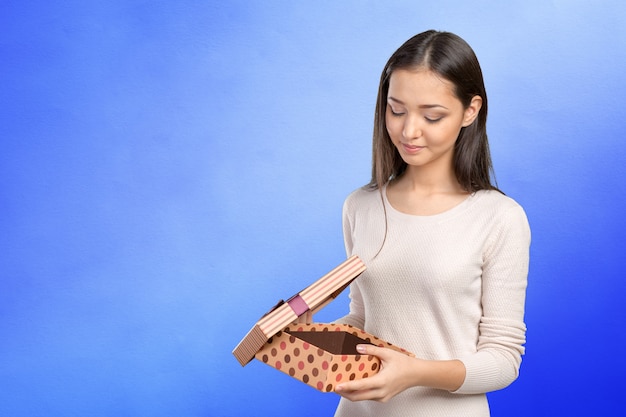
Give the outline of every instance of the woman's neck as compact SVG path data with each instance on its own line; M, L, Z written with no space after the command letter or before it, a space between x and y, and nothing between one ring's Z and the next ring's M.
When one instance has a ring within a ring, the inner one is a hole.
M469 194L458 182L453 172L436 174L431 170L425 170L420 167L408 167L401 177L389 184L386 195L389 202L396 210L407 214L425 216L434 215L444 212L461 203Z
M427 169L424 167L408 166L402 176L395 181L396 186L406 191L426 196L430 195L445 194L466 194L456 178L453 168L436 170L434 169Z

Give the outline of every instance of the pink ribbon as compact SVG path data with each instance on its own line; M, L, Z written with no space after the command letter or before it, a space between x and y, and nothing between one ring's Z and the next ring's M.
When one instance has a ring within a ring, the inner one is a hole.
M293 311L298 317L307 312L310 308L304 300L299 294L296 294L296 295L289 299L287 302Z

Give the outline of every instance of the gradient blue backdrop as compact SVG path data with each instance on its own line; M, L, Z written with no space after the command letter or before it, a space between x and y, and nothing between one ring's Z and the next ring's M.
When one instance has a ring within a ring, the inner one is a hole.
M318 392L256 361L242 369L230 352L257 319L280 298L291 296L344 259L340 220L342 200L352 190L368 181L373 110L379 74L390 53L411 35L430 28L455 31L473 46L483 66L490 102L489 132L499 186L526 208L533 232L527 308L528 342L520 379L508 389L489 395L494 416L620 415L623 410L625 323L625 214L626 3L619 1L343 1L66 1L0 1L0 416L236 416L331 415L339 397ZM328 322L348 311L346 293L316 317Z

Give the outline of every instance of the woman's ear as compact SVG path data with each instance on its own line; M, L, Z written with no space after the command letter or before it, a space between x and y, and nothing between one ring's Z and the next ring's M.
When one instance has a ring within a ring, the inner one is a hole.
M463 122L462 126L465 127L471 125L478 115L482 106L482 98L476 94L472 99L468 107L465 109Z

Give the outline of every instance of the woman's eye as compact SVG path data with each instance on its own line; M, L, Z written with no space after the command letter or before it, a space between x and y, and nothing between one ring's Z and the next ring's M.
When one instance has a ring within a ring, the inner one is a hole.
M425 120L429 123L436 123L443 119L443 117L425 117Z

